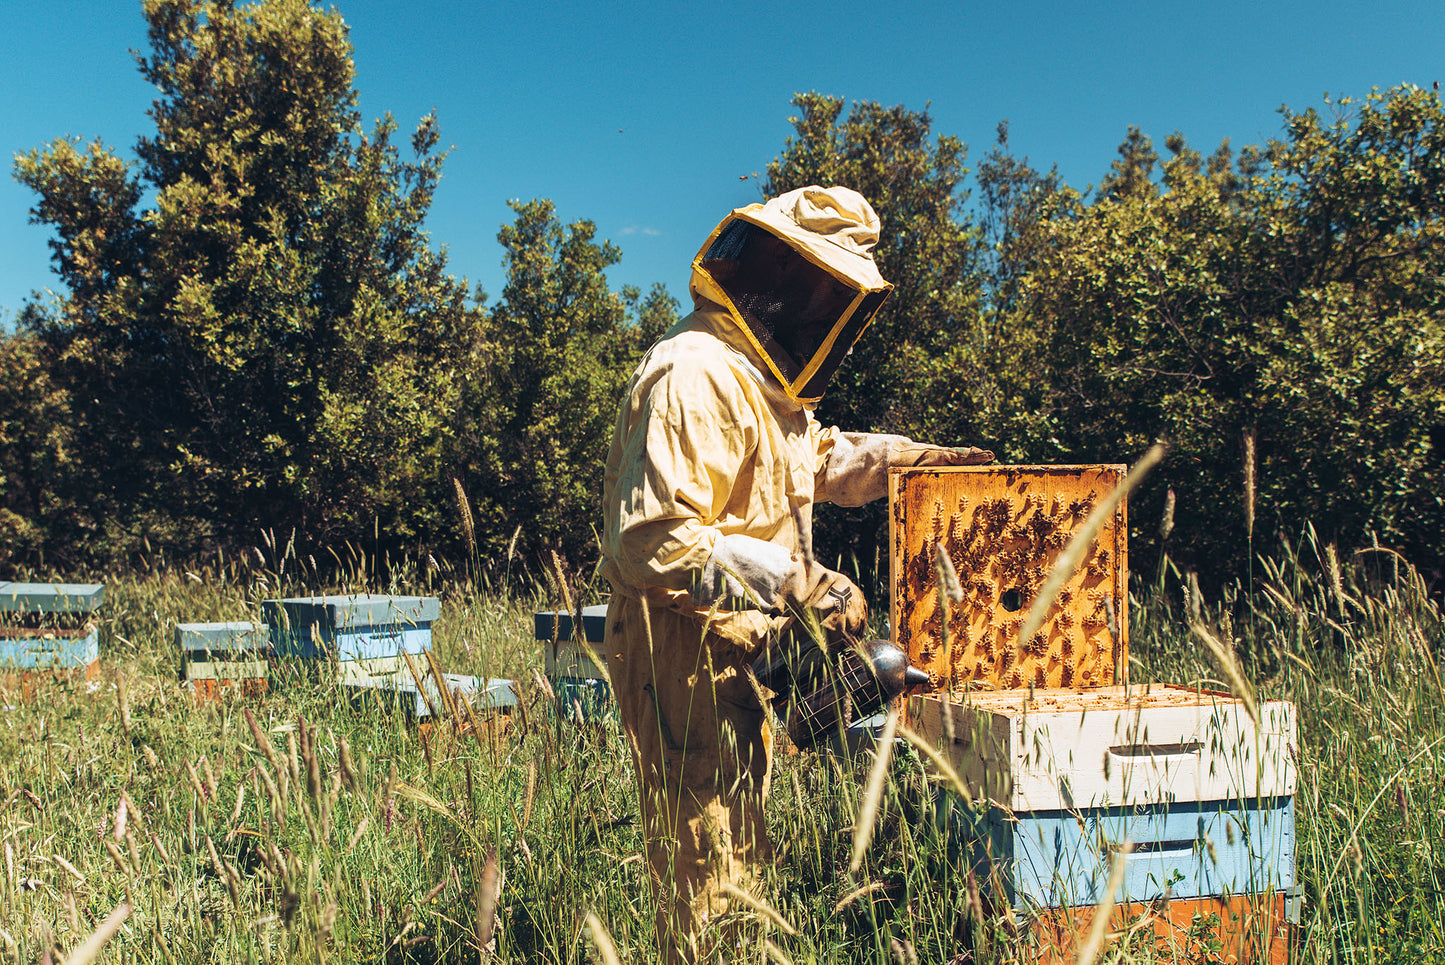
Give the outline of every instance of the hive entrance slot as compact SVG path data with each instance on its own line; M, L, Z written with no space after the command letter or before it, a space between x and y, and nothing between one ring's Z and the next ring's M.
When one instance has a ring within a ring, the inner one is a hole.
M1199 754L1204 746L1201 740L1184 742L1151 744L1147 743L1117 745L1108 749L1111 756L1135 758L1144 757L1181 756Z
M1001 607L1006 611L1011 612L1016 612L1022 608L1022 600L1021 595L1018 589L1008 589L1001 594L999 602Z
M1140 857L1145 855L1175 853L1192 852L1195 845L1195 839L1185 839L1147 841L1134 843L1125 857ZM1106 854L1114 853L1122 851L1121 843L1106 842L1102 850Z

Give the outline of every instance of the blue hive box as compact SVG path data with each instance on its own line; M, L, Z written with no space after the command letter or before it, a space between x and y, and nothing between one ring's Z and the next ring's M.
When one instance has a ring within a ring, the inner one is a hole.
M36 673L93 680L99 662L98 631L93 615L103 602L104 588L103 584L77 584L0 582L0 672L17 672L28 687Z
M572 614L559 611L544 611L535 613L534 629L536 640L543 642L545 671L557 698L559 712L569 719L596 720L613 711L610 683L606 673L605 641L607 605L602 604L582 608L581 627L585 643L575 638L576 622Z
M403 652L415 655L431 649L432 623L440 616L440 602L437 598L372 594L348 594L263 601L262 615L269 628L272 645L277 656L310 659L335 659L342 662L396 658Z
M1178 802L1168 805L1016 813L992 806L979 816L959 808L949 817L953 829L962 833L976 878L991 883L997 897L1016 910L1098 904L1103 899L1110 873L1110 860L1126 840L1134 849L1123 856L1125 874L1115 902L1195 898L1288 891L1295 886L1295 817L1292 797L1250 802Z

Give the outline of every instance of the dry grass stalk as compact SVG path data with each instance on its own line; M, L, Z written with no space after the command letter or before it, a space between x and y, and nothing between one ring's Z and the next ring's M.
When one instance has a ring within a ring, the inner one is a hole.
M238 782L235 803L229 819L229 825L234 826L239 822L243 810L245 795L245 782Z
M497 916L496 911L501 888L501 874L497 850L494 848L489 850L476 887L475 901L477 918L476 927L476 939L479 952L490 951Z
M466 494L462 484L458 477L453 476L452 481L463 532L470 556L475 557L476 553L476 546L474 522L472 511Z
M458 720L456 703L446 681L445 673L435 654L430 648L422 652L433 680L437 683L440 700L448 717L454 721Z
M800 932L779 912L768 903L752 893L729 882L724 882L720 889L721 893L731 900L735 900L747 906L756 912L765 920L790 937L796 937Z
M58 854L53 854L52 857L55 863L74 877L78 884L84 884L86 881L85 877L80 873L74 865Z
M347 843L346 851L349 853L354 850L369 826L370 820L370 816L364 816L358 824Z
M836 915L853 902L872 893L882 890L886 887L885 883L875 881L854 890L842 897L833 907L833 914Z
M569 585L561 559L554 548L549 554L553 565L555 579L564 604L565 612L574 617L573 622L573 636L579 639L583 638L583 632L580 619L580 613L574 607Z
M779 965L792 965L792 960L787 956L785 952L769 939L763 938L761 944L764 952L768 958Z
M131 905L127 902L122 902L107 917L64 961L64 965L87 965L97 959L104 947L119 930L131 914Z
M1255 515L1256 483L1256 446L1257 434L1255 429L1251 427L1245 431L1243 436L1244 456L1243 472L1244 476L1244 505L1246 521L1247 539L1252 543Z
M585 922L604 965L620 965L620 959L614 942L608 931L594 912L588 911L585 916Z
M963 593L954 567L943 542L939 541L935 546L935 567L937 579L942 644L948 655L948 669L947 686L950 690L954 688L957 677L954 650L950 640L951 605L960 605L963 600Z
M1094 909L1094 916L1084 942L1080 948L1076 960L1077 965L1093 965L1101 948L1115 902L1115 896L1122 886L1127 862L1127 856L1133 849L1132 843L1126 840L1114 849L1111 855L1109 880L1104 894Z
M1256 699L1251 688L1245 679L1230 647L1222 643L1201 624L1197 622L1191 625L1191 630L1210 652L1221 671L1230 683L1233 694L1244 703L1247 712L1257 727L1260 723L1260 716Z
M899 726L900 707L896 704L889 711L882 733L878 739L876 754L853 827L853 848L849 866L851 872L856 872L870 843L875 827L878 810L885 786L895 734Z
M1159 529L1160 540L1167 540L1172 532L1176 506L1176 494L1171 486L1166 493L1164 508Z
M1106 522L1113 518L1123 500L1164 457L1167 448L1162 444L1155 444L1137 461L1121 484L1097 505L1062 551L1029 610L1018 637L1020 642L1029 640L1039 631L1048 615L1059 592L1080 566L1093 541Z
M357 791L359 786L356 776L349 743L343 735L337 737L339 769L343 781L346 788L351 791Z
M965 803L971 806L973 802L971 794L959 775L945 756L923 737L908 727L901 725L898 729L898 733L918 750L930 762L952 790L956 792ZM945 721L951 719L945 716Z
M535 761L529 759L527 763L527 780L523 811L520 826L524 831L530 825L536 790L538 773Z
M1327 568L1331 589L1335 599L1340 622L1344 623L1346 619L1345 610L1345 596L1342 583L1342 575L1335 544L1331 543L1326 546L1325 552Z
M439 719L436 709L427 693L425 685L425 678L410 654L403 649L401 654L414 680L429 714L433 720Z

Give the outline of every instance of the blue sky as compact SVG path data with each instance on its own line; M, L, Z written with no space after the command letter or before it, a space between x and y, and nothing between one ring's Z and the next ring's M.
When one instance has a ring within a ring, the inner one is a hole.
M1441 0L1181 3L753 3L490 3L341 0L336 5L350 25L363 118L392 113L405 133L430 109L438 111L443 144L453 147L428 225L434 245L448 247L452 270L498 296L504 277L497 228L510 218L507 199L552 198L563 220L590 219L623 250L623 262L609 273L614 285L663 283L685 297L687 264L704 237L727 209L759 199L758 174L784 146L792 93L807 90L931 111L937 132L962 137L975 160L989 150L999 120L1009 119L1013 149L1077 187L1099 182L1131 123L1160 144L1175 129L1205 153L1227 136L1235 146L1262 142L1279 131L1278 107L1321 107L1324 94L1361 97L1372 88L1445 79L1445 4ZM125 155L151 126L145 112L155 94L138 75L128 50L147 47L139 0L39 0L0 4L0 35L7 38L0 128L7 158L66 134L100 139ZM32 194L8 177L0 182L0 323L10 318L32 291L58 285L49 267L48 231L27 223Z

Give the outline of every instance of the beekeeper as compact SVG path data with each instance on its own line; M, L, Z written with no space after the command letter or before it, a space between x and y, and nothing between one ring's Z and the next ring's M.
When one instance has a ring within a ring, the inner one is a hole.
M870 204L853 189L811 186L732 211L704 243L692 266L690 288L696 308L649 349L627 387L611 445L604 479L603 573L614 587L606 625L611 681L639 774L643 828L657 901L659 941L669 961L692 960L712 941L705 927L729 909L725 885L746 890L759 863L771 854L762 812L769 782L771 739L762 692L746 670L771 638L808 609L825 629L857 636L868 618L863 593L846 577L811 560L812 506L818 500L854 507L884 495L890 465L967 465L992 459L988 451L920 445L898 435L852 433L821 427L811 413L827 384L891 291L873 260L880 222Z

